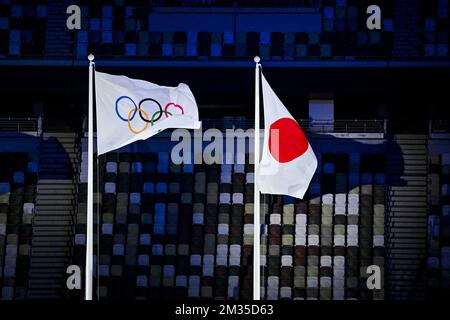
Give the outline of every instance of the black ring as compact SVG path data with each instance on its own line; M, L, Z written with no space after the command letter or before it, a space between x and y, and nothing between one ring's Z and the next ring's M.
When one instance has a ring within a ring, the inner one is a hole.
M141 107L142 103L146 101L151 101L157 104L159 108L160 112L158 117L155 119L154 120L153 118L153 123L154 123L160 119L162 117L163 111L162 107L159 102L154 99L150 98L146 98L140 101L138 106L139 114L140 117L144 122L151 123L152 121L150 120L145 119L143 115L142 116Z

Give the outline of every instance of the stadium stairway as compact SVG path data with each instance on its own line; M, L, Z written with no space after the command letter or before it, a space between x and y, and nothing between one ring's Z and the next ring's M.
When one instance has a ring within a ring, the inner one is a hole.
M427 148L425 135L404 135L394 135L389 140L387 154L388 178L388 198L387 247L388 262L386 276L386 291L390 293L389 299L400 300L423 299L425 288L426 256L427 208Z
M66 269L70 263L73 221L76 196L76 185L73 177L75 177L74 170L77 165L77 137L75 133L45 133L41 145L40 170L38 180L36 202L36 212L33 224L33 233L29 281L29 298L36 299L44 299L61 298L62 293L64 292Z
M66 27L66 20L68 16L66 12L67 7L73 4L72 1L62 0L49 0L48 5L47 30L45 51L47 56L52 57L73 57L73 39L72 41L73 30L68 30Z

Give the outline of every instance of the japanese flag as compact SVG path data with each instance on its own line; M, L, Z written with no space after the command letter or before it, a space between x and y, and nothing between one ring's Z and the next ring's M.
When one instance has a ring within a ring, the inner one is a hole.
M276 95L261 72L264 112L264 121L265 125L264 136L264 142L262 150L262 156L257 173L257 185L262 193L273 194L282 194L302 199L308 187L317 167L317 159L302 129Z

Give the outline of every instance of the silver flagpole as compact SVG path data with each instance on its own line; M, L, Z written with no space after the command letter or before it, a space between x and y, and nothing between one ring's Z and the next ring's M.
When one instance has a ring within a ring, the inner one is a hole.
M260 192L257 183L257 171L259 166L260 156L260 126L259 122L260 118L260 90L259 92L260 84L260 58L257 56L253 59L256 64L255 69L255 120L254 143L254 171L255 169L254 178L254 235L253 258L253 296L254 300L260 300L261 289L260 286L261 279L260 278L260 231L261 227L260 220Z
M93 155L94 157L93 148L93 103L94 95L93 90L94 64L94 55L90 54L88 57L89 62L89 99L88 122L88 173L87 196L87 220L86 243L86 254L85 277L85 300L92 300L92 286L93 264Z

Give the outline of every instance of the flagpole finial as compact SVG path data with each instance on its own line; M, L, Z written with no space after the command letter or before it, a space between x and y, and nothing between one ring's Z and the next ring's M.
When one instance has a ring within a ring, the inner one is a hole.
M88 59L91 63L94 59L95 58L93 54L89 54Z
M261 62L260 61L260 57L259 56L255 56L254 58L254 62L257 63Z

